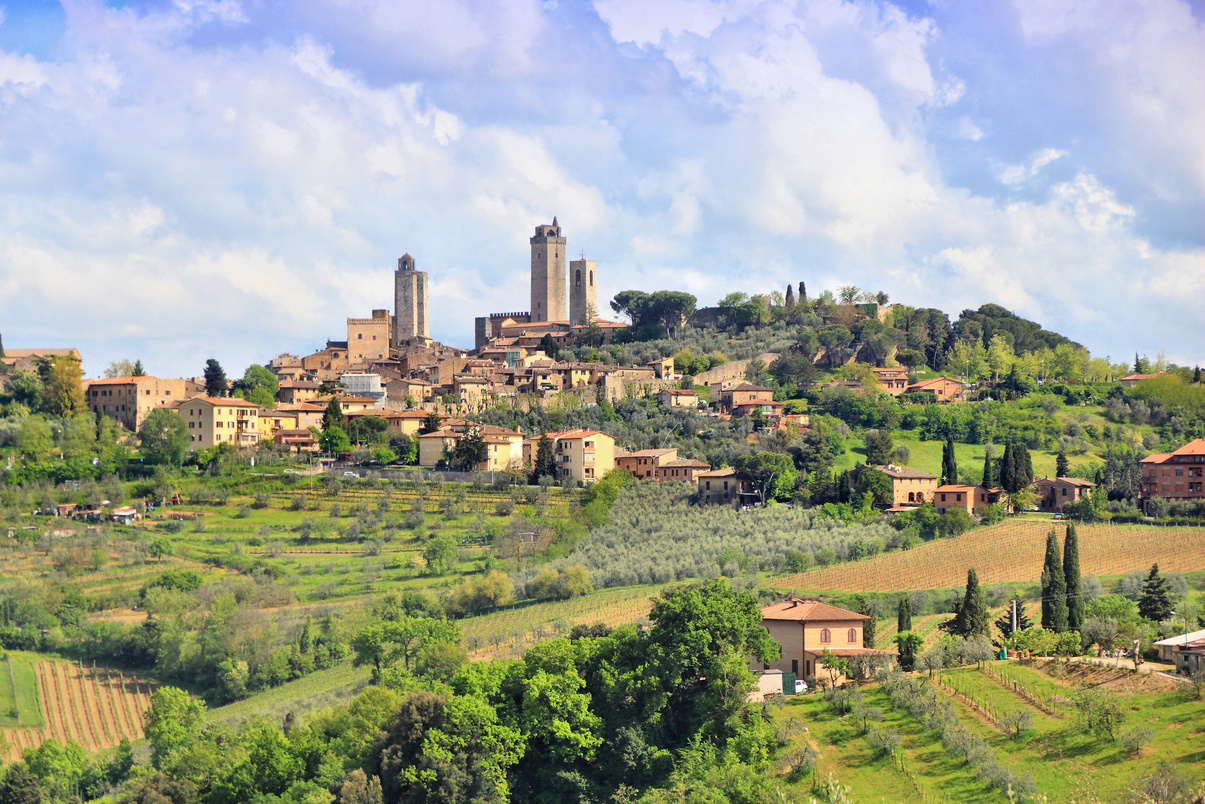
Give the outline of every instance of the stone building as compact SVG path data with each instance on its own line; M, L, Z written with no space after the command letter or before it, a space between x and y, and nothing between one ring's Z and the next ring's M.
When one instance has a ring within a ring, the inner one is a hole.
M534 237L530 237L531 253L530 313L532 321L567 321L566 296L566 266L565 253L566 241L554 215L553 224L536 226Z
M842 609L813 600L791 597L785 601L762 608L762 625L781 646L781 658L759 668L757 661L751 662L750 669L773 669L794 673L797 678L808 678L826 673L819 661L826 652L845 658L864 653L882 655L882 661L888 661L888 651L870 651L863 645L864 625L870 616Z
M414 258L407 253L398 259L398 267L395 273L395 308L394 345L399 346L412 340L429 338L429 318L427 273L416 271Z
M148 414L155 408L172 406L187 398L190 392L196 390L196 384L181 378L161 378L150 376L99 379L86 382L85 399L90 410L99 415L104 415L114 419L131 432L137 432Z
M372 310L372 317L365 319L347 318L347 360L351 363L364 363L388 358L391 340L391 322L387 309ZM330 368L335 369L333 360Z
M569 324L574 325L591 322L586 318L596 319L598 312L597 301L596 262L584 258L570 262L569 297L570 295Z

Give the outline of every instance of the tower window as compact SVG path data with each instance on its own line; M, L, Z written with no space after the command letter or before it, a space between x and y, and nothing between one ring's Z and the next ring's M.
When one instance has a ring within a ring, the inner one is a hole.
M589 286L593 287L593 273L591 270L589 273L588 271L588 276Z

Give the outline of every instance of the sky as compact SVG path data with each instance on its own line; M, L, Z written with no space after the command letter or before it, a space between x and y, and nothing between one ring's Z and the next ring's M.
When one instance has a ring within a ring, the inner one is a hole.
M91 377L115 360L140 358L153 375L196 375L212 356L231 374L285 352L307 354L345 336L345 319L392 306L392 274L406 251L428 275L433 338L471 347L474 315L528 309L529 236L557 215L571 255L598 261L600 308L620 289L687 290L705 306L734 291L762 293L806 281L809 293L851 285L950 313L996 303L1120 362L1139 352L1191 365L1205 360L1205 0L1000 0L991 3L708 0L442 0L438 4L381 0L132 0L0 1L0 333L7 348L76 346Z

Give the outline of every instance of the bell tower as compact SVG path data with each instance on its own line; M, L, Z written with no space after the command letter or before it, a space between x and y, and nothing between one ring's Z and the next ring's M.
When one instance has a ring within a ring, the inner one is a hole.
M566 241L554 215L552 224L536 226L534 236L530 238L531 252L531 302L530 311L531 321L568 321L566 306L566 260L565 253Z
M429 338L427 273L417 271L414 258L406 252L398 261L398 265L395 275L395 304L394 345L399 346L414 338Z
M570 314L569 325L574 326L582 323L588 311L592 311L593 318L597 318L598 313L597 302L597 273L595 261L585 259L583 254L582 259L570 262L569 280ZM588 324L593 325L595 321L589 321Z

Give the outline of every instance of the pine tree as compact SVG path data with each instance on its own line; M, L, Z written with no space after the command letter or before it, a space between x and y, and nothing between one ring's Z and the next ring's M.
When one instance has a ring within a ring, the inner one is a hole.
M323 416L321 430L328 431L333 427L342 427L344 419L343 412L337 396L332 396L329 401Z
M985 450L985 455L983 471L983 478L982 485L987 488L994 488L996 482L993 462L990 447Z
M140 359L137 359L134 364L131 376L139 377L142 376L146 376L145 370L142 363Z
M994 623L1004 637L1011 636L1014 632L1012 625L1012 616L1011 605L1014 601L1010 601L1010 605L1006 607L1004 613ZM1023 602L1016 599L1017 611L1017 626L1016 631L1022 631L1032 626L1032 624L1028 616Z
M911 631L912 625L910 603L908 597L901 597L898 604L897 617L897 632Z
M1062 565L1062 560L1056 534L1053 528L1048 532L1043 572L1041 576L1042 616L1042 628L1062 632L1067 630L1066 580Z
M1169 584L1159 573L1157 562L1152 567L1143 587L1141 596L1139 600L1139 615L1158 624L1167 618L1172 610L1171 592Z
M866 599L862 599L859 608L859 613L865 615L869 618L863 622L863 646L868 649L875 648L876 630L876 620L874 615L873 608L870 601Z
M1078 550L1078 538L1075 524L1069 522L1064 545L1063 564L1064 571L1067 617L1067 629L1073 631L1081 631L1084 619L1085 604L1082 598L1082 588Z
M226 396L229 390L226 376L219 362L215 359L208 359L203 373L207 396L217 398Z
M1061 448L1056 457L1056 478L1065 477L1069 475L1069 462L1064 450Z
M3 780L0 784L0 800L6 804L39 804L44 800L39 785L37 777L31 772L25 763L19 762L8 767Z

